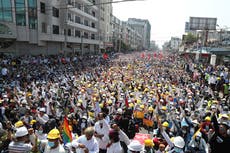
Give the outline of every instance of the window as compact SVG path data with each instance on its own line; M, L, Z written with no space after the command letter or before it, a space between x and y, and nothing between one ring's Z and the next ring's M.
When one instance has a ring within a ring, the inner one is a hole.
M44 14L46 13L45 3L41 2L40 3L40 9L41 13L45 13Z
M47 33L47 24L44 22L42 22L42 33Z
M84 12L89 14L89 8L85 6L84 8Z
M73 23L73 19L71 13L68 13L68 21L72 21Z
M88 39L88 33L86 32L84 32L84 38Z
M26 26L26 16L25 5L25 1L23 0L15 0L16 14L16 25L21 26Z
M53 25L53 34L59 34L59 26L55 25Z
M92 15L95 17L96 16L94 11L92 11Z
M79 30L75 30L75 37L79 37L80 39L81 36L81 32Z
M68 36L71 36L71 29L68 29Z
M84 20L84 25L89 26L88 20Z
M92 28L95 28L95 23L92 22L91 24Z
M81 18L77 16L75 16L75 23L81 23Z
M68 5L72 5L72 1L70 0L68 0Z
M53 16L58 18L59 16L59 9L55 8L54 6L52 10L53 10Z
M81 10L81 4L80 4L76 2L75 5L75 7Z
M6 21L11 22L12 20L12 15L11 4L11 0L0 0L0 20L2 21Z
M36 29L37 27L37 0L28 0L28 10L29 24L29 28L32 29Z
M95 34L91 34L91 39L95 40L93 39L95 39Z

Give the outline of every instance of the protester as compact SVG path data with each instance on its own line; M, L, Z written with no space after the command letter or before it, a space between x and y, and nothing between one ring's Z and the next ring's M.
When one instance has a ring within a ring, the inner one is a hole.
M229 94L229 68L222 65L214 66L204 63L196 63L190 57L182 58L179 54L163 53L152 53L139 53L135 52L131 54L123 54L113 60L108 54L106 59L99 56L88 56L80 57L75 55L31 56L24 56L16 57L0 56L1 71L0 82L0 128L7 133L7 139L10 143L9 148L15 147L19 141L25 151L29 150L36 151L70 152L74 153L79 151L88 152L118 152L143 151L144 146L143 142L136 143L130 141L136 138L136 133L153 133L154 137L150 137L154 142L153 149L146 145L146 151L165 152L192 152L193 150L217 152L229 144L230 131L229 108L230 103ZM25 135L15 138L11 137L22 127ZM56 137L50 138L49 134L52 130L56 131ZM132 150L133 144L140 147L139 150Z

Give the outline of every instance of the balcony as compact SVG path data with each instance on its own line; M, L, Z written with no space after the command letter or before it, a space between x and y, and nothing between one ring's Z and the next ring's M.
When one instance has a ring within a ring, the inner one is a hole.
M66 23L70 26L77 27L84 30L90 31L96 33L99 31L95 28L90 27L83 24L76 23L69 21Z
M98 7L94 5L96 3L92 1L94 0L78 0L84 3L85 4L90 5L93 9L98 10Z
M85 12L77 8L74 8L70 5L68 5L69 10L80 15L88 18L97 22L99 20L97 18L92 15Z
M83 37L82 41L80 37L66 36L65 38L65 35L48 34L47 34L42 33L41 35L40 33L40 40L45 41L50 41L61 42L65 42L66 39L66 42L73 43L81 43L81 42L85 44L99 44L99 40L86 39L84 38Z

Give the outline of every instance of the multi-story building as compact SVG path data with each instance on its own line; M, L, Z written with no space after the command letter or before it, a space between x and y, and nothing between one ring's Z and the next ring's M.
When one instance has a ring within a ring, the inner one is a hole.
M175 51L178 51L180 46L182 42L182 40L180 38L176 37L171 37L170 44L170 48Z
M143 40L142 42L142 36L127 22L122 22L122 41L128 46L129 46L130 49L139 49L137 50L141 49L142 44Z
M142 40L142 45L143 49L149 49L150 47L150 40L151 30L151 26L148 20L139 19L133 18L129 18L128 21L129 24L141 35L143 39Z
M99 9L100 14L99 27L100 43L101 43L100 46L101 49L105 49L109 47L113 47L112 36L112 10L113 12L112 5L112 0L99 0L99 4L101 5L98 5L100 10Z
M0 31L1 48L0 49L1 52L12 52L16 54L54 54L67 51L76 51L82 54L88 52L94 52L99 50L99 39L98 35L99 19L99 10L97 6L93 5L96 2L92 0L68 0L64 1L60 0L0 0L0 29L5 29Z
M119 51L121 50L122 38L122 21L117 18L118 17L112 16L112 37L114 49L115 51Z

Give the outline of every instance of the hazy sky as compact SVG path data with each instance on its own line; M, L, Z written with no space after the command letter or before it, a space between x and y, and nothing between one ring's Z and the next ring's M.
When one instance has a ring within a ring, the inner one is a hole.
M181 38L184 32L185 22L188 21L190 16L197 17L217 17L217 24L221 27L226 27L224 26L230 27L230 0L144 0L146 1L127 2L117 3L113 4L113 14L121 20L125 21L129 18L136 18L149 19L151 26L151 40L155 40L157 44L162 45L166 41L170 40L171 36L176 36Z

